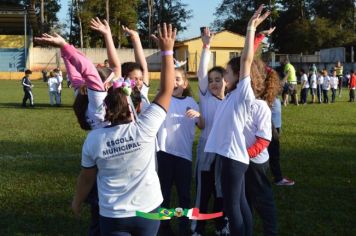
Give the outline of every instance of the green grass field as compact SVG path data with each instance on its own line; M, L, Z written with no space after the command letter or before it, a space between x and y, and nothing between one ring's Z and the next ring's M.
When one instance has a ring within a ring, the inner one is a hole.
M88 226L89 214L88 208L84 207L81 219L75 219L70 209L76 181L80 168L81 146L87 134L79 128L71 106L73 99L73 90L66 88L62 92L63 107L49 107L49 98L46 84L41 81L35 81L33 91L36 105L34 109L19 107L23 97L22 87L19 81L0 81L0 169L0 235L85 235ZM341 98L334 104L314 104L299 106L290 105L283 109L283 130L281 140L281 160L282 170L285 175L296 181L296 185L291 187L273 187L278 211L279 235L316 235L356 235L356 186L355 182L356 156L356 103L347 103L348 91L344 90ZM255 226L254 235L262 235L261 226L258 217L254 217ZM152 97L157 89L157 81L153 81L151 88ZM213 235L213 224L209 224L207 235ZM196 82L191 83L196 96ZM171 206L178 206L174 202Z

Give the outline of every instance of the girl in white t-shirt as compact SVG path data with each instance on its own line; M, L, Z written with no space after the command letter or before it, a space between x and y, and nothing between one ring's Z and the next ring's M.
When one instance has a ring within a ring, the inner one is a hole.
M328 96L328 92L330 89L330 76L329 78L328 73L326 69L323 72L323 82L322 86L323 92L323 98L324 98L323 102L327 104L329 103Z
M307 102L307 96L309 88L309 85L308 78L307 74L306 74L304 69L301 69L301 104L306 104Z
M59 83L59 82L55 75L53 71L51 71L50 74L50 78L48 78L47 82L48 84L50 100L50 105L53 106L54 104L54 100L57 107L60 104L58 91Z
M127 99L133 84L115 80L105 99L106 111L106 118L110 121L111 125L91 131L83 145L82 158L82 169L79 176L75 195L72 204L72 208L75 214L79 215L82 204L96 179L98 184L101 235L113 235L118 232L129 235L151 236L156 235L161 221L138 217L136 212L157 212L158 208L163 200L161 192L159 179L155 170L155 143L156 135L165 118L169 107L174 85L173 48L177 29L172 30L172 26L164 24L162 31L158 25L159 39L154 37L161 49L162 61L160 90L153 102L145 111L140 114L135 122L131 115L131 110Z
M272 137L271 108L274 101L281 88L280 85L278 75L274 70L268 68L267 73L263 76L253 78L252 81L260 80L260 83L253 83L253 90L255 91L256 99L252 105L250 116L248 118L243 132L245 137L247 149L250 159L250 164L245 174L246 184L246 195L250 208L255 210L262 219L264 235L277 235L277 230L276 209L271 185L267 173L269 166L269 158L268 147ZM259 58L256 63L264 64Z
M213 195L214 199L214 203L213 212L220 212L222 209L222 196L218 196L215 187L216 157L215 153L208 153L204 152L205 145L212 127L215 114L216 111L225 96L225 91L226 83L224 79L225 69L218 66L211 68L208 72L208 67L211 53L209 49L212 42L213 35L208 28L205 28L201 35L203 45L198 73L199 85L199 103L200 111L205 122L205 127L201 132L197 148L196 177L196 196L195 207L199 208L200 212L207 213L210 196ZM192 230L198 235L203 235L206 221L197 221L192 223ZM226 226L223 216L215 220L217 233L221 233Z
M127 27L123 26L122 29L130 38L134 49L135 59L136 62L127 62L122 64L122 76L125 78L136 81L136 87L140 90L141 94L142 105L138 109L138 113L145 110L150 104L148 97L149 87L149 81L148 66L139 35L136 31L132 30Z
M315 70L311 70L310 73L310 90L312 99L312 103L315 103L315 96L317 92L317 79L316 75Z
M336 70L334 70L332 76L330 76L330 86L332 93L332 98L331 103L334 103L335 102L336 94L337 88L338 90L339 79L336 74Z
M67 72L71 79L72 85L75 90L76 94L75 100L73 106L74 111L81 128L85 130L91 130L109 125L105 118L105 108L103 102L107 94L106 87L110 83L104 83L115 77L121 77L121 65L113 42L110 28L108 24L105 20L102 22L97 18L91 20L90 27L103 35L106 43L109 62L112 69L108 68L95 68L94 64L82 53L73 46L69 44L60 36L56 34L52 36L45 34L40 38L34 38L37 42L49 44L60 48L62 57L66 67Z
M322 71L318 71L317 78L317 95L319 104L321 104L323 99L322 100L323 96L323 91L322 93L323 89L324 88L322 88L324 80L323 73Z
M160 129L157 136L159 152L157 152L158 174L159 176L164 200L161 207L170 208L170 198L172 186L174 183L177 190L179 205L182 209L190 208L190 204L192 172L192 150L195 133L195 126L202 128L204 124L203 120L200 114L198 105L192 97L190 93L189 84L185 71L180 68L175 68L175 84L170 106L167 116ZM180 219L179 229L180 235L188 235L190 231L188 218L184 217ZM162 221L160 230L160 234L167 235L172 233L169 223L169 221Z
M224 78L225 78L229 92L216 111L212 128L205 147L205 152L217 153L217 161L221 161L221 183L224 206L224 212L228 218L231 235L252 235L252 215L245 196L245 186L244 175L248 167L249 161L245 139L243 132L245 126L253 104L255 97L251 87L251 77L259 76L260 72L256 64L252 65L254 54L254 39L256 27L267 18L270 13L269 11L262 15L263 6L260 6L249 21L245 41L245 45L240 59L234 58L229 61Z

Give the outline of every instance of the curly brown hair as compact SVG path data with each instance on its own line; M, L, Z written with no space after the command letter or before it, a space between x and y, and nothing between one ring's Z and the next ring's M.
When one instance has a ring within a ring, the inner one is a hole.
M271 69L267 69L266 65L260 58L255 58L251 66L251 86L254 92L256 98L261 99L267 102L267 104L271 107L276 97L281 90L281 86L278 74L277 72Z

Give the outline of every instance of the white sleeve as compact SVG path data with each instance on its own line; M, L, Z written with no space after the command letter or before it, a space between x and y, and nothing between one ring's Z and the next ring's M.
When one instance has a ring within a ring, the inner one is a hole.
M210 59L211 54L210 50L204 48L202 51L201 56L199 67L197 75L198 75L199 83L199 89L201 94L204 95L206 94L208 87L208 67Z
M271 117L271 111L267 105L267 103L265 106L261 106L259 110L258 110L254 119L255 124L257 124L257 131L255 135L255 136L271 141L272 136Z
M93 145L90 145L90 137L89 134L83 145L82 149L82 153L81 166L85 168L91 168L95 166L96 166L96 164L95 159L94 161L92 154L91 156L90 147Z
M144 83L140 91L142 95L146 97L147 99L148 97L149 87Z
M139 115L137 124L140 128L145 134L145 136L151 138L155 138L159 129L164 121L166 117L166 111L159 105L155 103L151 103L150 106Z
M252 89L251 84L251 80L250 76L248 76L244 79L240 80L234 92L235 94L234 109L236 115L243 124L242 125L244 126L248 115L251 109L252 104L255 100L255 96Z

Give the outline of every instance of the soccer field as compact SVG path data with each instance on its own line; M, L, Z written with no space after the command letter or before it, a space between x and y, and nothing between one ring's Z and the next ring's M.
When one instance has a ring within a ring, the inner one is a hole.
M71 107L74 97L72 89L64 88L62 97L63 105L59 107L50 107L47 84L36 80L33 89L35 108L21 108L23 93L20 81L0 81L0 204L0 235L85 235L88 226L89 216L88 208L84 207L81 219L76 219L71 212L70 205L74 192L75 185L80 169L81 146L87 133L80 129ZM348 103L348 90L344 89L341 97L333 104L312 104L296 106L292 105L283 108L283 120L281 142L281 164L283 174L296 181L295 186L273 186L277 206L279 235L331 235L356 235L356 119L356 103ZM254 219L254 235L262 235L262 229L257 215ZM150 90L151 100L157 90L158 81L153 81ZM214 235L212 220L208 228L208 235ZM190 83L197 98L197 82ZM171 203L172 207L178 207L177 203Z

